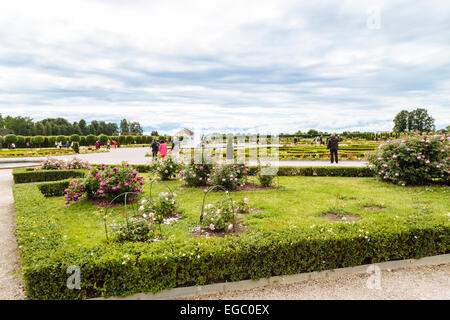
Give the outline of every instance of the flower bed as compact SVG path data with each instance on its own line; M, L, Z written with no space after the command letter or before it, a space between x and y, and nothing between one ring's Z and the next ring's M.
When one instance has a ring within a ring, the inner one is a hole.
M154 242L105 242L102 221L96 214L98 207L88 201L78 202L66 209L61 209L62 198L44 198L35 184L14 186L17 221L17 237L23 264L23 274L28 299L79 299L102 296L120 296L143 292L155 292L170 288L242 280L352 266L390 260L414 258L450 252L450 237L445 188L436 186L405 189L391 184L378 183L372 178L290 177L280 177L281 189L258 191L250 194L252 205L264 211L242 215L248 230L239 237L209 238L191 236L191 227L198 225L199 209L204 192L195 188L177 192L177 199L183 212L183 218L173 226L164 226L168 238ZM333 185L341 193L346 205L345 210L360 217L359 221L340 222L323 219L322 214L330 205L328 200L333 190L323 190L326 185ZM81 290L67 289L68 266L79 266L81 273ZM362 207L374 201L383 204L383 212L367 210ZM221 194L211 193L213 203L222 198ZM244 199L249 193L241 192L233 196ZM173 188L181 182L168 182ZM417 207L403 204L417 202ZM123 208L117 207L118 214Z

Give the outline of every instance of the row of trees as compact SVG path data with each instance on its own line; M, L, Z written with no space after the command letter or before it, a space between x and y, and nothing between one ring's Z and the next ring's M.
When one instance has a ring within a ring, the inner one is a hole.
M25 136L36 136L40 135L44 136L61 135L65 135L66 136L74 134L82 135L86 136L91 134L96 135L104 134L109 136L121 134L128 135L141 135L143 130L139 122L131 122L124 119L121 121L120 130L117 124L113 122L109 122L93 120L88 124L86 120L82 119L71 123L67 120L63 118L50 118L35 122L30 117L13 117L9 116L3 117L0 113L0 136L4 136L8 134L13 134Z
M96 141L100 141L102 145L106 145L108 140L113 141L117 141L119 145L132 144L149 144L154 139L172 140L170 137L160 137L139 135L135 136L131 135L109 136L104 134L96 135L91 134L86 136L82 136L75 134L68 136L61 135L57 136L25 136L9 134L4 137L0 136L0 149L2 146L7 147L14 143L17 148L24 148L27 146L27 142L32 142L34 147L54 147L56 142L61 142L64 146L68 142L78 142L80 146L90 146L94 145Z

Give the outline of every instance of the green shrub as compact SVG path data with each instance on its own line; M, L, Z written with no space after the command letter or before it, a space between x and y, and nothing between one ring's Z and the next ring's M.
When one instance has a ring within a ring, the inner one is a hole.
M97 138L97 140L99 140L101 144L102 145L106 145L108 140L108 136L107 136L104 134L100 135Z
M9 134L4 137L4 143L8 145L14 143L18 142L17 141L17 136L13 134Z
M193 159L190 164L184 169L179 172L180 180L185 182L189 187L206 186L210 181L210 175L212 171L212 166L206 162L200 163L195 163Z
M78 142L74 142L73 145L73 149L75 152L75 153L79 154L80 151L79 144Z
M32 140L33 144L38 145L36 146L41 147L43 144L45 140L43 136L36 136L32 138Z
M280 176L329 176L352 177L373 177L374 175L373 171L369 168L365 167L333 167L279 167L278 174Z
M79 135L78 134L74 134L70 136L70 141L73 142L80 142L81 139Z
M38 187L41 193L46 197L48 197L63 196L65 192L65 189L67 189L69 185L69 180L62 180L64 181L50 182L42 183L38 185Z
M449 144L450 136L446 135L436 135L432 136L418 135L413 135L415 136L402 138L397 140L389 141L385 144L379 146L380 152L371 156L369 160L379 179L395 183L401 185L419 185L429 183L436 179L449 182L449 163L448 161L450 154Z
M86 141L88 145L94 145L97 139L97 137L95 135L91 134L87 136L86 137Z
M82 170L43 170L27 171L21 168L22 169L13 169L13 179L16 184L25 183L38 182L51 181L55 181L62 180L74 177L84 177L86 171Z
M246 179L248 172L248 168L244 165L231 164L229 165L224 165L215 167L212 176L212 181L214 185L218 185L228 190L235 190L239 186L245 184L247 180Z
M174 177L179 171L181 167L181 164L173 157L169 156L164 160L159 159L153 162L152 167L152 171L156 174L158 175L161 180L168 180Z
M57 137L57 141L63 143L61 144L65 144L67 141L67 137L63 135L58 135Z
M89 199L105 198L108 200L112 200L123 193L128 192L136 195L142 192L144 182L143 177L138 176L138 172L133 169L130 165L124 163L119 166L108 167L104 165L88 168L88 173L85 179L74 179L69 183L69 187L65 195L66 201L66 205L69 205L71 201L78 201L84 193ZM116 201L124 201L121 199L117 198ZM129 194L130 201L133 197Z

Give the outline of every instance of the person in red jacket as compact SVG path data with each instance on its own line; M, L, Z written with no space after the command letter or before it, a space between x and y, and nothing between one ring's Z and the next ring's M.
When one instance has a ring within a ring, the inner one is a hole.
M160 154L162 159L164 159L166 155L168 150L167 145L165 141L164 142L163 140L159 146L159 152Z

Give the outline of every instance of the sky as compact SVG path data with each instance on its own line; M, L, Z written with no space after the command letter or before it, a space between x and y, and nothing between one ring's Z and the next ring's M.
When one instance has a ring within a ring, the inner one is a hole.
M112 0L0 1L0 114L31 117L35 120L63 117L70 121L87 120L119 121L124 118L142 123L145 131L172 133L183 127L208 132L227 132L292 133L313 128L330 132L355 131L386 131L392 129L394 116L400 111L424 106L435 119L437 129L450 125L450 1L381 1L201 0L126 1Z

